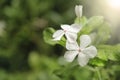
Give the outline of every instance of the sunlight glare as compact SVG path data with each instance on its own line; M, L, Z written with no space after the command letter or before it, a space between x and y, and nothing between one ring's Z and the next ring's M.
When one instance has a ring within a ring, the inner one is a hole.
M114 8L120 8L120 0L108 0L109 5Z

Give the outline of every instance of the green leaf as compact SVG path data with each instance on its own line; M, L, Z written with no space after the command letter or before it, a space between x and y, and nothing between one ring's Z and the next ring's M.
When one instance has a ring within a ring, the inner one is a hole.
M110 37L111 32L110 27L110 25L108 23L104 22L97 30L96 32L97 34L95 37L94 43L97 44L103 43L102 44L107 42L107 41Z
M48 28L44 30L43 33L43 37L45 42L51 45L53 45L57 44L57 41L53 41L53 40L52 36L55 31L53 28Z
M98 53L97 57L100 59L105 60L107 61L108 59L112 61L118 61L117 55L118 57L120 54L119 55L120 51L120 48L119 50L120 46L120 45L99 45L98 48Z
M90 33L103 23L104 19L102 16L94 16L90 18L83 27L83 28L80 33L81 34L89 34Z
M98 48L98 56L96 56L100 59L107 61L108 60L108 56L104 49L100 49L100 51Z
M95 59L91 59L89 63L90 65L95 66L104 66L105 65L105 61L98 58L93 58Z
M43 33L43 37L45 42L51 45L59 44L60 45L65 46L66 40L63 36L62 39L59 41L54 41L52 36L55 31L53 28L48 28L44 30Z

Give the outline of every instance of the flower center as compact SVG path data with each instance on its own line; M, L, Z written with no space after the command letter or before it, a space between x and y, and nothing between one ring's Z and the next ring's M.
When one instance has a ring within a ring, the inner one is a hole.
M81 49L79 47L78 51L81 52Z
M62 30L65 32L67 32L67 30Z

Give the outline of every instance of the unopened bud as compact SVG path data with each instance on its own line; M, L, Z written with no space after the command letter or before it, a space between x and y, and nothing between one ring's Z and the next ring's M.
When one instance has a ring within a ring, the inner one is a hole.
M75 12L77 17L81 17L82 15L82 10L83 6L81 5L76 5L75 8Z

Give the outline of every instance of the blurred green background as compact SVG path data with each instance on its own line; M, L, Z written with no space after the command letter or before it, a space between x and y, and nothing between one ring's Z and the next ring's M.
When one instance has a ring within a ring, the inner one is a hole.
M83 15L88 17L88 18L95 15L101 15L105 17L106 21L110 22L113 27L111 27L112 31L112 35L110 40L109 41L110 44L116 44L120 42L119 31L120 27L118 27L120 24L119 25L120 15L118 18L118 16L120 12L120 8L118 9L112 9L109 7L105 5L107 5L104 1L100 0L0 0L0 80L96 80L98 79L92 77L93 75L97 75L88 69L90 67L84 68L80 68L80 67L75 69L71 68L73 70L75 70L68 76L67 74L71 73L69 70L69 72L62 66L65 64L62 57L64 54L65 49L61 46L55 45L56 46L51 46L45 43L43 39L43 30L48 27L52 27L56 29L58 29L61 23L62 24L72 24L74 21L75 17L74 8L76 4L80 4L84 6L83 11ZM104 77L104 80L120 80L119 78L120 72L120 67L115 66L111 66L113 67L110 67L111 71L108 70L108 73L104 71L105 67L102 72ZM61 68L63 70L64 76L58 75L62 72L58 70ZM61 79L65 76L66 77L65 79ZM115 12L111 10L116 10L116 12Z

